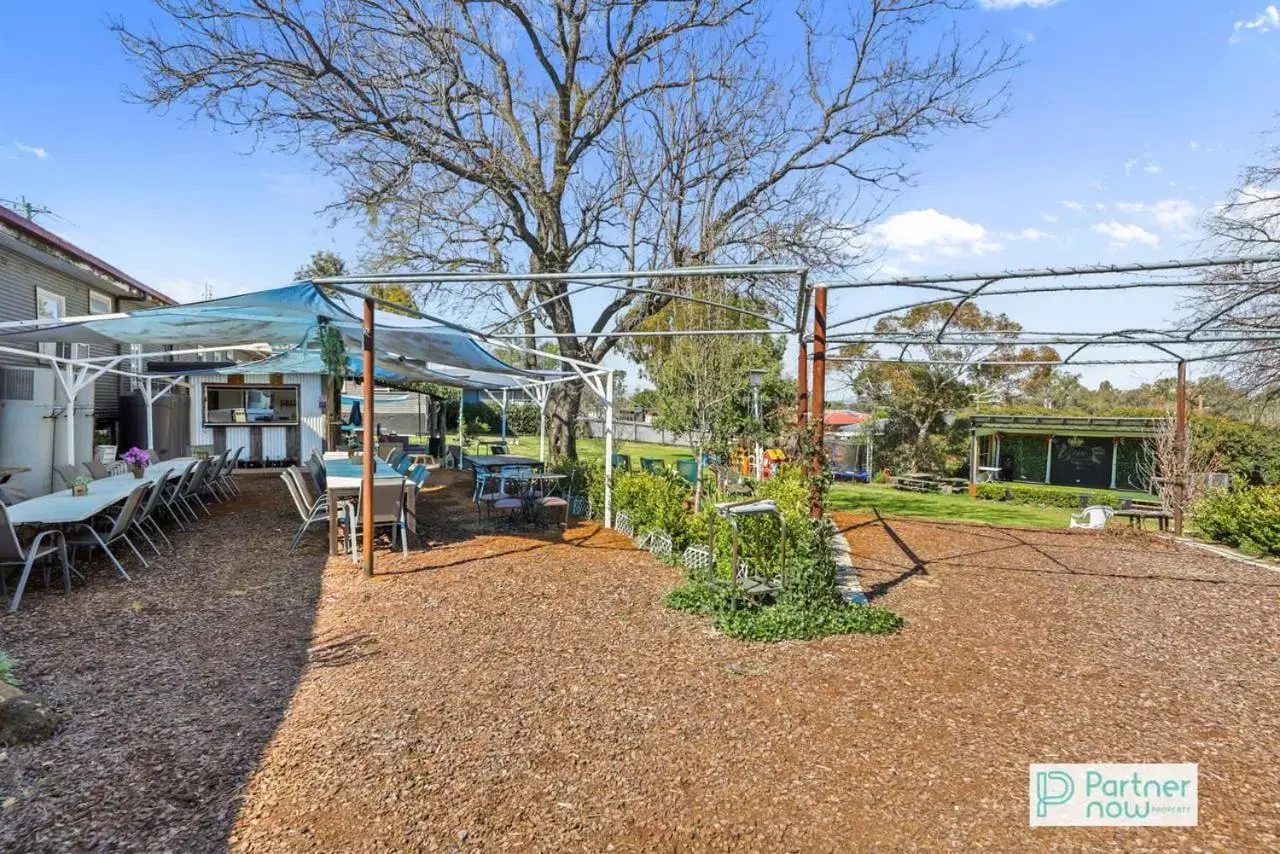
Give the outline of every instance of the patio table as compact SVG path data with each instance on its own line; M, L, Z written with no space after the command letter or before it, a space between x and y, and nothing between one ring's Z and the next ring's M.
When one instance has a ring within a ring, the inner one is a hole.
M324 459L329 511L329 555L339 555L337 534L338 530L338 506L341 501L358 497L363 477L363 463L357 463L345 457ZM409 531L416 534L416 485L379 458L375 458L374 482L380 480L399 479L405 482L406 525Z
M87 495L75 496L69 488L14 504L7 509L13 525L64 524L84 522L126 498L139 484L169 479L182 471L195 458L177 458L152 464L145 469L142 478L135 478L131 473L112 476L92 481Z
M1145 519L1156 519L1158 531L1164 532L1168 530L1172 517L1170 512L1162 510L1122 509L1114 512L1113 517L1127 519L1131 528L1145 529Z

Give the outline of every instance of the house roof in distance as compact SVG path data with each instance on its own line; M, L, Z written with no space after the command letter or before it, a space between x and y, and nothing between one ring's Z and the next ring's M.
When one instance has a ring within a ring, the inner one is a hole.
M17 232L29 242L34 242L74 263L85 266L106 279L113 280L121 287L134 290L151 299L169 305L176 304L176 300L146 285L98 257L73 244L49 230L5 207L0 204L0 234L7 230Z

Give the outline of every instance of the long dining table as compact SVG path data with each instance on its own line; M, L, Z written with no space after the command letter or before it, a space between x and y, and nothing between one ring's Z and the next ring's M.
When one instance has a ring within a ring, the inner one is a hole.
M10 520L13 525L49 525L72 524L86 521L125 499L140 484L166 480L179 474L196 459L184 457L154 463L146 467L140 479L129 473L93 480L89 485L87 495L77 496L68 488L13 504L6 508Z

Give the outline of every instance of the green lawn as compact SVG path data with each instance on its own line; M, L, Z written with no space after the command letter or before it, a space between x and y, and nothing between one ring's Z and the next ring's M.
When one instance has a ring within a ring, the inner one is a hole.
M615 440L614 453L630 454L633 468L639 470L641 457L662 459L669 468L674 468L676 459L682 457L693 457L693 452L688 447ZM539 447L538 436L507 437L508 450L514 454L537 457ZM578 438L577 443L579 458L586 460L602 460L604 456L604 440L597 438ZM479 453L483 444L500 441L500 437L495 436L468 437L468 453ZM425 443L425 437L412 436L410 441Z
M948 494L907 492L885 486L839 483L832 486L828 509L869 512L874 508L887 515L910 516L947 520L982 522L997 525L1024 525L1061 528L1067 527L1072 511L1064 508L1018 505L992 501L972 499L966 494Z

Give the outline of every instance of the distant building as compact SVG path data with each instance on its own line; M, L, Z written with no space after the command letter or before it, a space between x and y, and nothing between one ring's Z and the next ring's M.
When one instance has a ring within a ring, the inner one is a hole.
M970 473L971 481L1003 481L1145 491L1149 485L1142 482L1140 467L1147 443L1157 434L1159 418L983 414L971 416L973 442Z

